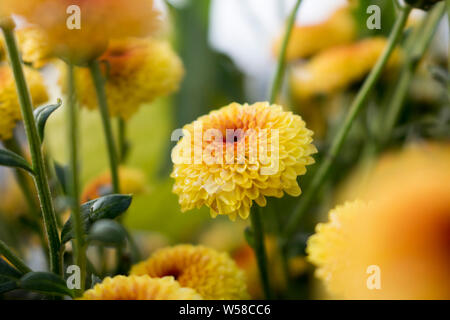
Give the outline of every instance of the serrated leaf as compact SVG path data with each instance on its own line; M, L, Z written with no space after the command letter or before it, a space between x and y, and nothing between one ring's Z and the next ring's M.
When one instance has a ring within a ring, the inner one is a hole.
M126 211L130 205L133 198L129 195L112 194L114 195L109 195L90 201L84 204L80 207L85 235L87 234L90 228L96 221L104 219L114 219ZM65 243L73 238L72 227L72 220L70 217L64 226L61 233L61 239L62 243Z
M73 290L69 289L64 279L57 275L53 273L43 272L30 272L21 278L18 283L19 287L23 289L54 295L67 295L74 298L74 294Z
M47 121L49 117L54 111L60 107L62 103L61 99L58 99L56 104L44 106L42 106L34 110L34 112L33 112L36 123L38 129L38 133L42 142L44 139L45 126Z
M54 167L57 178L61 186L63 192L66 196L68 193L68 186L67 177L68 167L60 164L55 161L54 163Z
M127 234L123 227L120 224L113 220L104 219L98 221L93 224L89 232L89 240L94 242L98 242L106 246L118 247L126 244Z
M0 149L0 166L12 167L16 168L20 168L25 170L32 174L34 174L34 172L30 165L24 158L13 152L9 150L5 149Z
M3 277L10 279L8 280L15 279L19 279L23 274L12 266L6 261L5 261L3 257L0 257L0 276Z

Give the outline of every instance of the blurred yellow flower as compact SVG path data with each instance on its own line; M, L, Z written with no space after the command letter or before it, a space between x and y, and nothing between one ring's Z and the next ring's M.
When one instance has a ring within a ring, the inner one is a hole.
M157 278L151 278L148 276L129 276L127 277L118 275L113 278L105 278L102 283L95 285L95 287L85 292L80 300L202 300L202 297L192 289L181 287L178 282L171 277Z
M148 275L151 277L158 277L173 276L182 286L194 289L205 299L210 300L239 300L248 298L245 279L243 272L239 269L231 258L225 253L220 253L212 249L201 246L183 245L162 249L154 253L149 259L134 266L129 274L134 275Z
M43 29L54 52L57 56L77 64L83 64L99 57L106 48L110 39L119 38L148 36L155 32L159 25L159 12L155 9L153 0L96 0L84 1L62 0L29 0L25 1L9 0L2 0L0 4L0 15L18 14L23 16L30 22L37 25Z
M205 205L209 207L212 216L227 215L233 220L239 215L242 219L247 219L254 201L263 208L266 204L266 196L282 197L285 192L292 196L300 196L301 190L297 182L297 176L306 174L306 166L314 163L312 155L318 151L312 143L313 132L307 129L301 117L290 112L283 111L282 107L264 102L251 105L234 103L213 112L184 127L183 131L185 135L173 150L172 157L175 163L171 177L175 179L173 190L178 196L182 211L190 210Z
M21 52L22 60L26 63L31 64L35 68L41 68L46 64L54 57L52 53L51 48L49 44L45 34L42 29L33 26L29 26L24 28L17 30L16 34L17 36L19 47Z
M350 7L345 6L339 9L327 20L320 24L308 26L294 26L287 50L286 56L288 61L291 61L302 58L306 58L315 54L324 49L334 46L349 43L357 37L357 27ZM277 57L284 37L282 37L276 41L274 50Z
M15 179L13 171L8 171L4 174L2 174L2 183L0 183L0 193L2 197L2 201L0 201L0 213L3 218L8 221L14 220L21 217L26 216L29 212L29 208L26 200L20 187ZM32 177L30 175L27 179L28 184L31 190L34 190Z
M359 299L450 299L450 272L449 245L450 223L450 145L427 145L414 149L408 149L403 153L388 156L374 177L369 179L368 186L363 193L365 197L372 200L368 206L359 201L338 207L330 212L330 222L317 225L316 234L309 239L308 248L309 260L317 266L317 276L322 279L332 298Z
M99 59L105 62L106 84L107 97L111 116L119 116L126 120L136 113L142 104L151 102L157 98L170 94L178 89L184 73L183 64L168 42L159 40L133 38L113 41L107 50ZM82 106L92 109L97 109L97 96L88 69L76 69L77 89Z
M0 65L0 140L9 140L13 135L13 131L18 121L22 119L21 111L17 94L14 77L11 68L5 63ZM47 90L44 84L44 79L38 71L25 67L24 69L25 75L33 103L34 107L44 103L48 100Z
M361 80L369 73L382 53L387 44L387 39L382 37L375 37L362 40L356 43L331 48L318 54L306 63L295 66L290 76L291 85L293 96L299 100L306 100L319 95L328 95L337 92L346 88L352 84ZM394 69L400 62L402 56L400 50L396 49L391 57L386 68L390 70Z
M119 167L119 176L121 191L122 194L139 194L145 192L147 187L145 174L141 170L125 167ZM82 203L99 198L112 192L111 174L109 170L95 178L87 184L82 193L81 199Z

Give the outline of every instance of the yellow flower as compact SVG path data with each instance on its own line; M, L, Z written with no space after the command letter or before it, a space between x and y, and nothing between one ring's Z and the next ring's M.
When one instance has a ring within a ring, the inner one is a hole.
M327 20L320 24L308 26L294 26L287 50L287 60L290 61L311 56L324 49L334 46L349 43L356 38L357 32L357 26L351 11L350 7L344 7L339 9ZM275 52L277 57L280 49L283 38L282 37L275 43Z
M403 153L388 156L390 164L382 164L375 177L369 179L369 185L363 193L365 197L372 200L369 205L357 202L338 207L330 212L330 222L318 225L315 235L310 238L307 249L309 260L317 266L317 276L322 279L332 298L359 299L450 299L450 265L449 252L450 212L450 144L418 147L413 151L408 149Z
M219 110L214 111L185 126L183 130L185 135L173 150L172 157L175 163L171 176L175 179L173 190L179 197L179 202L183 211L194 209L205 205L209 207L212 216L227 215L233 220L239 215L243 220L249 216L253 200L260 206L266 206L266 196L282 197L285 192L292 196L300 196L301 190L297 182L297 176L305 174L307 165L314 163L312 156L317 150L312 143L312 132L305 127L305 123L300 116L282 110L281 106L258 103L251 105L234 103Z
M158 277L173 276L182 286L194 289L205 299L210 300L218 299L223 300L248 299L248 294L246 289L245 278L243 272L239 270L233 260L225 253L220 253L212 249L201 246L183 245L173 247L159 250L152 255L149 259L134 266L131 271L131 275L148 275L151 277Z
M148 276L129 276L127 277L118 275L113 278L105 278L102 283L95 285L95 287L85 292L80 300L202 300L202 297L192 289L181 287L178 282L171 277L157 278L151 278Z
M155 9L153 0L96 0L84 1L62 0L29 0L25 1L3 0L0 4L0 15L17 14L24 16L30 22L37 25L44 30L54 53L58 56L77 64L83 64L92 60L101 55L107 46L109 39L129 37L138 37L150 35L155 31L160 23L159 18L159 12Z
M31 64L34 68L41 68L50 61L53 57L52 51L45 34L42 29L33 26L29 26L22 29L18 29L16 33L23 62Z
M306 100L319 95L328 95L337 92L346 88L352 84L361 80L368 74L375 64L387 44L387 40L382 37L375 37L362 40L356 43L331 48L320 53L312 58L309 62L296 66L292 72L291 77L291 86L295 97L300 100ZM399 50L395 50L387 65L387 69L392 69L398 65L401 58L401 54Z
M135 169L124 167L119 167L119 177L121 189L121 194L139 194L145 192L146 188L146 179L145 175L142 171ZM95 199L110 193L112 190L111 173L108 171L95 178L90 182L87 185L84 189L81 198L82 203Z
M17 122L22 119L20 107L15 85L14 77L11 68L6 64L1 64L0 67L0 140L7 140L11 138ZM42 104L48 100L48 97L43 78L38 71L25 67L24 69L27 82L34 106Z
M112 42L110 46L99 60L105 61L106 83L106 88L108 95L108 102L111 116L119 116L127 120L136 112L142 104L151 102L159 97L167 95L177 90L184 73L183 63L166 41L147 39L125 39ZM88 69L77 69L77 89L82 106L92 109L97 109L97 98Z

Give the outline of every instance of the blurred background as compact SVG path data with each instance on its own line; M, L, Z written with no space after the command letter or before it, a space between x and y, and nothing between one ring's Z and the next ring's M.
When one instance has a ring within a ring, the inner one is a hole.
M127 132L129 150L124 168L132 172L130 181L125 183L135 194L131 207L126 214L124 222L139 238L146 253L164 245L178 243L202 243L231 253L243 268L257 268L245 243L244 232L248 222L229 223L227 216L211 220L207 208L181 214L177 196L171 192L173 182L169 175L172 168L170 151L174 144L170 141L171 131L193 121L199 116L233 102L250 103L267 100L271 82L276 65L277 44L283 33L286 19L294 4L295 0L172 0L159 3L168 22L164 37L169 38L184 64L186 73L178 93L144 106L128 121ZM324 190L295 238L297 244L292 254L292 273L299 279L294 297L305 298L313 295L309 289L312 269L303 258L306 240L313 231L317 221L325 219L327 211L336 204L338 191L351 172L363 162L374 131L380 120L377 111L385 106L398 75L399 63L393 62L373 93L366 111L361 115L353 129ZM448 57L448 23L444 18L429 51L415 74L400 121L388 148L426 139L449 141L450 136L450 110L445 86L439 82L439 69L445 69ZM369 61L367 70L343 80L335 88L317 88L302 76L310 61L333 44L324 42L323 47L302 54L292 48L282 96L277 99L285 108L301 115L315 132L315 144L319 150L316 160L320 159L322 149L327 148L362 81L372 66ZM108 166L99 113L82 108L81 113L81 129L82 181L84 188L89 187L96 178L106 172ZM392 27L396 10L392 0L373 0L351 8L351 33L343 42L349 45L365 39L387 36ZM22 196L9 169L0 168L0 239L11 239L19 237L10 226L17 224L27 225L28 221L21 213L26 210ZM304 0L297 18L296 28L326 24L341 23L342 16L337 17L340 22L330 21L336 13L356 1L336 0ZM48 156L61 164L66 163L65 118L63 110L58 110L49 121L46 135ZM47 66L42 70L51 93L51 102L62 95L58 85L58 68ZM270 199L269 211L275 212L283 218L290 212L297 199L286 196L282 200ZM381 8L381 29L369 30L366 25L368 15L366 11L368 2ZM45 260L40 252L29 245L27 258L34 269L45 269ZM409 26L417 25L423 16L423 11L413 13ZM323 31L315 40L319 42L337 36ZM314 171L313 166L302 179L301 185L307 184ZM255 275L252 293L258 297L258 281ZM270 233L276 233L276 222L268 225ZM355 55L354 62L366 58ZM322 70L333 75L336 70ZM351 65L339 70L352 69ZM317 82L329 81L325 77Z

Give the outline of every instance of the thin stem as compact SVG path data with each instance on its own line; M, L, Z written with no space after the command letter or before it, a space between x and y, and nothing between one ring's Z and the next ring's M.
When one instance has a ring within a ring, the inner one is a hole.
M110 167L113 188L113 192L117 194L120 193L120 188L118 170L118 155L116 149L111 123L107 101L106 93L105 88L105 81L98 61L94 61L89 64L89 66L96 90L97 94L98 102L102 120L104 132L107 144Z
M391 136L405 102L407 94L415 72L420 61L423 58L435 32L440 20L445 13L445 3L438 3L427 15L427 16L419 26L417 26L415 31L411 36L411 41L408 41L408 44L406 48L406 61L401 71L399 79L394 90L394 94L387 108L387 113L385 119L385 125L381 133L381 142L383 146L387 143Z
M119 163L124 163L125 161L127 150L127 141L126 137L127 133L126 122L123 118L119 116L117 121L118 123L119 143Z
M298 0L287 22L287 26L278 60L277 68L274 80L272 85L270 97L270 102L271 104L275 102L280 90L282 86L285 71L286 61L286 54L293 28L299 8L301 4L302 0Z
M268 262L265 245L264 238L263 226L261 214L261 208L254 206L250 215L251 219L254 241L253 245L259 269L261 281L266 299L271 299L272 297L270 288L270 284L268 270Z
M9 58L15 79L20 105L31 154L33 168L35 173L34 178L40 201L46 233L48 238L51 271L58 274L62 274L62 267L60 263L60 241L57 226L55 212L50 191L44 158L41 148L41 142L37 130L37 128L33 114L33 108L31 98L22 67L18 50L17 44L14 37L14 24L11 19L3 19L0 24L3 31L4 36Z
M318 193L344 143L356 117L363 108L368 97L380 76L392 53L399 40L412 8L407 5L402 8L399 16L389 37L388 44L372 70L368 76L350 108L349 112L343 124L340 128L332 143L330 150L320 165L312 181L307 190L294 210L285 229L285 235L288 239L294 234L303 215L308 210L309 206L314 198Z
M84 291L86 275L86 260L84 234L81 212L80 211L79 165L78 148L78 137L79 133L78 124L78 110L76 100L76 96L74 74L74 68L71 64L67 65L68 71L67 73L68 77L67 81L68 85L68 99L67 112L68 134L69 156L70 177L69 175L69 190L71 209L71 216L73 223L73 233L75 236L73 241L74 245L75 261L76 265L80 268L80 276L81 282L80 294Z
M23 273L33 272L32 271L24 262L24 261L14 254L12 250L2 241L0 239L0 254L2 255L13 265L20 271Z

